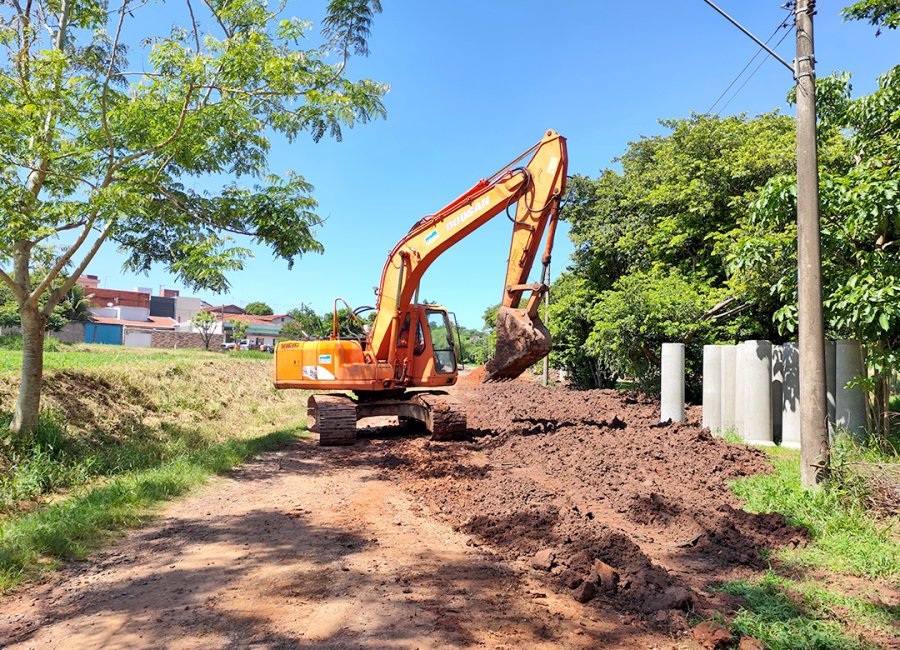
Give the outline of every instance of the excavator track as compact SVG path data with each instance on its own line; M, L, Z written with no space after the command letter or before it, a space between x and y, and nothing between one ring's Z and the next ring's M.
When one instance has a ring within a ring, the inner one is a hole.
M460 438L465 432L467 427L467 417L463 406L458 402L449 396L430 393L418 394L415 399L424 405L427 410L428 416L425 424L430 433L433 440L451 440Z
M309 397L308 404L308 427L311 432L318 433L319 437L319 444L324 446L347 445L353 445L356 440L356 405L353 400L345 395L323 394L314 394Z

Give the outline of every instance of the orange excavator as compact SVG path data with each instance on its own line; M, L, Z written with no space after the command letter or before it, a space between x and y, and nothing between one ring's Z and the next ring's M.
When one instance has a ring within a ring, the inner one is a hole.
M401 425L420 423L437 439L453 438L466 429L466 413L442 388L455 384L458 376L457 346L449 312L443 306L418 303L419 282L428 267L444 252L502 212L512 221L512 238L501 306L498 312L495 355L486 365L485 380L512 380L551 351L551 336L537 315L540 302L548 288L550 258L562 195L566 186L567 154L565 138L549 130L543 139L492 176L482 180L437 213L420 219L392 250L382 272L376 307L349 311L349 322L356 321L355 329L340 325L338 305L343 299L335 300L333 328L329 340L280 341L275 350L275 387L334 391L352 391L353 397L345 393L312 394L308 403L309 426L323 445L354 444L357 419L387 415L399 417ZM527 284L528 277L545 233L542 282ZM371 327L359 317L367 309L377 310ZM519 307L528 293L525 308Z

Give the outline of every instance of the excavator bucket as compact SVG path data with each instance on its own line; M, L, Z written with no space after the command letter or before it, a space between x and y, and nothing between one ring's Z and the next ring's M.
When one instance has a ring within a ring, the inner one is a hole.
M486 371L485 382L515 379L531 366L550 352L552 345L550 333L537 315L529 315L528 310L508 307L500 307L496 327L496 345L495 356L485 366Z

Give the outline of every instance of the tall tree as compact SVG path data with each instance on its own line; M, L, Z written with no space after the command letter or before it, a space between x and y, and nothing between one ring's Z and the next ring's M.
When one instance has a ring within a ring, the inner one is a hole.
M880 76L876 92L852 100L849 74L837 74L817 80L823 128L847 132L854 164L847 169L825 170L820 177L821 194L824 302L827 331L832 337L857 339L864 342L868 375L861 379L870 396L872 430L886 438L891 426L889 407L891 373L900 363L900 160L900 120L896 108L900 103L900 65ZM732 264L735 279L749 276L748 285L763 277L780 306L773 316L782 331L792 332L796 324L796 229L792 226L796 207L795 177L788 174L770 179L749 214L744 229L733 245Z
M55 308L107 239L128 253L126 268L141 272L160 262L189 286L221 291L227 288L226 272L241 268L250 252L229 237L242 234L268 246L289 263L305 252L322 250L313 230L320 222L310 184L293 171L279 177L270 173L267 162L273 133L293 140L307 133L316 141L327 134L340 140L342 127L383 116L384 85L368 80L350 81L346 67L351 54L365 55L373 15L380 10L379 0L330 0L323 24L321 46L310 43L310 24L287 15L288 4L253 0L207 0L169 6L174 25L168 33L143 33L131 62L123 28L127 20L160 9L158 3L124 0L108 7L106 0L0 0L0 269L0 278L16 299L24 341L20 391L11 430L21 435L37 425L43 364L42 347L45 326ZM210 174L252 178L251 184L229 183L217 193L195 192L185 179ZM45 272L37 274L38 260L49 257Z
M310 338L316 339L326 337L331 333L332 321L328 314L320 316L309 306L302 304L299 308L293 309L289 313L293 320L282 327L280 335L281 340L302 340Z
M240 350L241 341L244 339L249 328L249 323L237 320L230 320L231 337L235 345L235 350Z
M696 367L703 342L754 336L765 338L774 332L770 314L780 306L776 301L757 300L764 291L729 280L728 245L760 190L771 177L792 170L794 157L794 126L792 118L774 112L752 118L742 115L727 117L696 115L683 119L660 121L670 132L630 143L620 161L621 171L606 169L595 179L576 177L571 184L563 217L572 224L570 235L576 248L570 275L559 279L551 292L551 329L556 341L553 363L564 365L579 383L608 386L620 373L635 376L646 386L652 386L659 372L659 345L663 340L688 342L688 368ZM822 159L829 165L847 156L838 134L826 133Z

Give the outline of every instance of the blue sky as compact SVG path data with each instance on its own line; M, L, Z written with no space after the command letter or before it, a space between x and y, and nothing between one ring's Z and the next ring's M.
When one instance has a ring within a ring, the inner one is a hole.
M414 221L435 211L539 140L545 129L553 128L568 138L569 173L595 175L639 137L663 132L656 120L707 111L758 48L700 0L647 0L640 2L522 0L518 2L383 0L384 12L376 17L370 42L371 57L351 61L350 77L367 77L392 85L385 99L388 119L346 130L342 142L274 141L270 162L273 172L297 171L313 184L325 225L317 231L326 253L302 257L292 269L259 247L243 271L231 274L232 291L224 295L186 291L158 266L149 276L124 274L121 269L123 256L107 245L88 268L107 288L175 287L214 303L264 300L280 313L303 303L326 312L338 295L354 305L375 304L374 290L388 252ZM509 237L509 223L502 215L446 254L425 275L420 295L454 309L462 325L480 327L483 309L500 301ZM900 34L889 32L875 38L875 28L860 22L844 23L838 15L845 2L819 2L815 34L819 76L838 69L853 72L854 95L873 91L876 76L900 60ZM743 82L738 82L717 108L725 114L745 112L755 114L777 109L793 114L784 97L793 83L788 70L769 58L723 111L722 106ZM762 38L767 38L786 14L777 0L723 0L718 4ZM562 227L554 252L553 277L566 266L572 248ZM291 4L289 11L301 19L319 20L325 1ZM168 28L173 19L157 4L149 21L155 29ZM787 61L793 60L794 39L790 34L777 50ZM211 188L210 180L199 180L196 189Z

